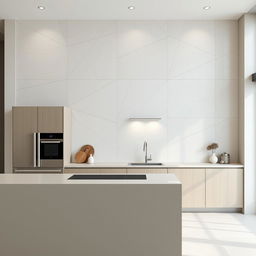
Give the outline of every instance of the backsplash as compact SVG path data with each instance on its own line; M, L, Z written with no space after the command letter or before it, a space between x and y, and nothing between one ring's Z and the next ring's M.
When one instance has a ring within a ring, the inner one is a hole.
M92 144L96 150L95 162L116 162L143 161L142 147L144 140L148 141L149 151L152 155L154 161L177 162L206 162L209 155L205 147L212 142L219 142L219 152L226 151L230 153L232 163L238 160L238 21L77 21L16 21L16 105L62 105L70 107L73 113L73 150L74 154L83 144ZM153 116L163 118L156 122L146 122L128 121L128 117Z

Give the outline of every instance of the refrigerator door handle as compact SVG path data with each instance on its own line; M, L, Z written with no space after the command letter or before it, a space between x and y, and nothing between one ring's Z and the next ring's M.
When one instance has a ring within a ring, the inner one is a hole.
M40 154L40 133L37 133L37 167L40 167L40 157L41 159Z
M37 133L33 133L33 167L37 167Z

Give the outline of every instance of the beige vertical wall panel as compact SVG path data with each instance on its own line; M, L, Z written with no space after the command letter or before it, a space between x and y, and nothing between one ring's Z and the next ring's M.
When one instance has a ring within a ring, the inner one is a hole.
M239 41L238 46L239 44L239 67L238 71L239 81L239 87L238 100L239 100L238 104L239 122L239 161L240 163L244 163L244 138L245 134L244 136L245 129L244 124L245 118L244 113L245 115L245 85L244 87L245 81L244 79L245 75L245 57L244 53L245 39L244 41L245 33L244 29L245 21L244 23L245 18L243 15L239 20L238 25L239 23L239 33L238 37Z
M244 14L239 21L239 88L240 86L239 108L240 128L239 126L240 148L240 161L245 164L244 181L244 201L245 199L244 208L244 213L249 214L256 214L256 171L255 173L256 165L256 160L255 156L256 152L256 107L255 109L256 101L256 96L255 83L252 81L251 76L256 70L256 29L256 14Z
M205 169L168 169L168 173L172 173L175 174L182 184L182 207L185 208L204 208L205 206Z
M243 208L243 169L206 169L206 207L221 208Z
M34 156L33 151L33 133L37 131L37 107L14 107L12 112L13 122L13 126L12 124L13 130L13 167L33 167L33 160Z
M0 41L0 173L4 172L4 41ZM2 22L0 24L2 24L3 20Z
M63 107L38 107L38 131L42 133L59 133L63 132Z
M4 84L5 92L4 90L5 98L5 130L4 147L5 159L4 163L5 167L5 173L12 173L12 107L15 106L17 93L16 88L16 47L16 20L5 20L4 34L5 44L5 69L4 74L5 78L5 86Z
M63 118L64 140L64 165L70 163L71 161L71 157L72 139L72 113L71 109L64 107L63 112Z

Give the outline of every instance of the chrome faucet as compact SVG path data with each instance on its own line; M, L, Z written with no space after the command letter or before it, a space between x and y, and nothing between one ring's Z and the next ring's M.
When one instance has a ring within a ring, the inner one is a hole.
M145 152L145 163L149 163L147 162L152 160L152 158L151 153L149 159L148 157L148 150L147 141L145 141L143 147L143 152Z

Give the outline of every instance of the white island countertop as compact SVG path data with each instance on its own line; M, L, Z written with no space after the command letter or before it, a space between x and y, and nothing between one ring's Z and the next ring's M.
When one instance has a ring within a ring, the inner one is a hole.
M161 165L131 165L128 163L96 163L92 164L82 163L70 163L65 165L65 168L137 168L144 168L142 169L148 168L152 168L156 169L161 168L192 168L190 169L197 168L243 168L243 165L239 163L223 164L200 163L164 163Z
M147 180L131 180L127 179L117 180L79 180L67 180L74 174L0 174L0 185L3 184L181 184L174 174L146 174ZM87 175L89 174L84 174ZM122 174L125 175L127 174Z

